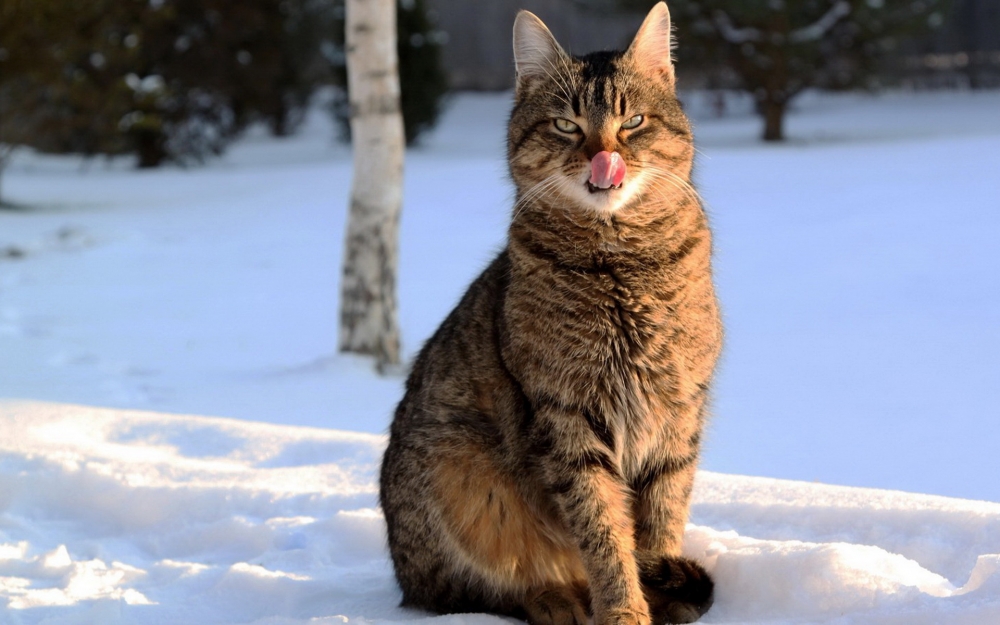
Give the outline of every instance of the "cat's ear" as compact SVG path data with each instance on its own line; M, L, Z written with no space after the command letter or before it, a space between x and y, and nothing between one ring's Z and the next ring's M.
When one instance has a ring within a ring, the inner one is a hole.
M516 17L513 30L513 47L516 71L516 87L519 92L523 85L532 79L550 77L558 74L563 62L568 56L559 45L549 30L540 19L529 11L521 10Z
M629 48L628 53L639 68L661 74L672 86L674 82L674 68L671 56L673 45L670 14L665 2L658 2L649 12Z

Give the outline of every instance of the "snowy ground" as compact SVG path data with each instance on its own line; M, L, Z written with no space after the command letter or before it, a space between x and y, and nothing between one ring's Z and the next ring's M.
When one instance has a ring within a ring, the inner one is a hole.
M158 414L17 402L0 404L0 594L9 604L0 622L299 623L422 618L394 607L398 597L386 564L371 472L403 378L378 379L365 361L335 354L336 291L350 169L348 151L331 143L329 123L318 113L301 136L284 142L254 134L206 168L135 173L127 165L21 154L3 176L3 194L19 208L0 211L0 397L154 411ZM716 269L728 333L703 469L687 545L720 578L720 598L707 623L994 623L1000 614L1000 525L998 504L724 475L719 472L902 490L1000 502L998 471L1000 384L1000 93L806 97L790 120L788 145L761 146L757 119L738 113L717 121L696 113L700 149L698 179L716 230ZM401 248L400 302L405 347L412 355L502 243L511 195L502 160L506 97L470 95L455 100L442 127L409 157ZM206 414L240 419L178 417L166 413Z
M0 497L0 595L8 604L1 623L199 624L330 625L421 621L430 615L401 608L384 547L384 524L376 507L374 470L385 439L377 435L214 418L192 417L37 403L0 402L0 464L4 476ZM717 600L703 623L801 624L805 623L930 625L951 624L988 625L1000 622L1000 504L702 472L699 477L685 552L705 563L717 579ZM487 625L505 620L483 615L438 618L437 625Z

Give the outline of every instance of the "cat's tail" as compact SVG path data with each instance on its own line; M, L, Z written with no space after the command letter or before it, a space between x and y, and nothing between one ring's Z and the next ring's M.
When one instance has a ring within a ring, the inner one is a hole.
M640 562L640 572L645 595L650 608L653 625L692 623L706 613L713 604L714 596L714 582L702 566L690 559L670 556L658 558L649 562Z

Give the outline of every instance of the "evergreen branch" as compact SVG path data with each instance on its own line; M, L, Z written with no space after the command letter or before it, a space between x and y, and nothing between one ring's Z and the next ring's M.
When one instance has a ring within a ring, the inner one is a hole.
M852 9L849 2L845 0L840 0L831 7L825 14L812 24L805 27L794 30L788 36L789 41L793 43L798 43L816 41L821 39L844 17L850 14Z
M763 35L761 31L755 28L749 27L739 28L734 25L730 17L722 10L720 9L713 12L713 20L719 33L726 42L733 44L740 44L755 41L759 41L763 39Z

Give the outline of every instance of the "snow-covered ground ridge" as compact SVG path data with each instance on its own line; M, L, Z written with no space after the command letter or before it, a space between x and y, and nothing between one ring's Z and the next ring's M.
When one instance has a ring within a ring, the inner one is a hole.
M399 598L384 545L384 521L376 506L376 468L385 439L379 435L223 419L92 408L60 404L0 401L0 594L0 623L258 624L283 625L425 621L431 615L397 607ZM704 472L698 478L685 552L704 563L717 579L717 600L704 623L895 623L911 625L963 623L983 625L1000 622L1000 504ZM440 625L483 625L500 620L485 614L435 618Z

